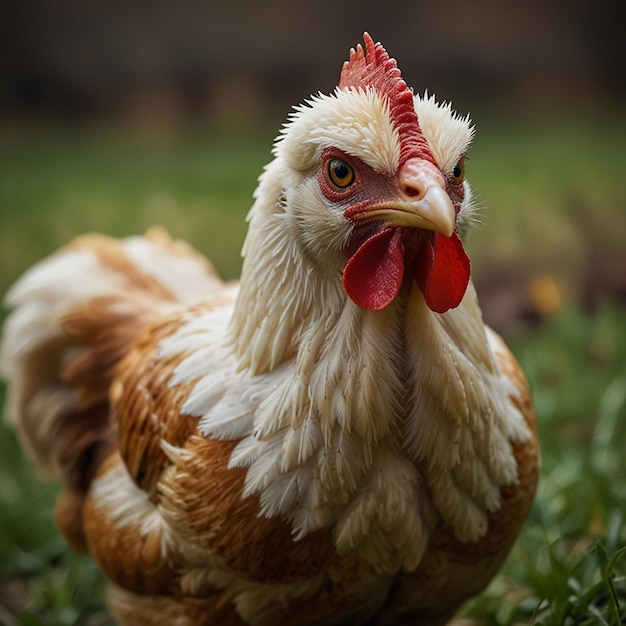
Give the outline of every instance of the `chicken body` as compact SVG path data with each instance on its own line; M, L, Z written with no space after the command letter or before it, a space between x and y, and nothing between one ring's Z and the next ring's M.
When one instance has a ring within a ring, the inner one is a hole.
M463 176L463 159L472 135L471 124L431 98L412 95L385 50L366 36L365 51L359 46L344 67L338 90L298 108L275 145L274 160L261 176L251 213L240 285L224 284L200 255L158 231L121 241L95 235L83 237L27 273L8 295L14 310L3 333L2 367L9 384L9 413L41 469L66 482L55 511L56 522L74 550L89 550L110 580L109 607L119 624L444 624L464 600L481 590L499 569L529 510L537 482L538 460L535 420L525 377L500 338L484 326L459 235L471 224L471 191Z

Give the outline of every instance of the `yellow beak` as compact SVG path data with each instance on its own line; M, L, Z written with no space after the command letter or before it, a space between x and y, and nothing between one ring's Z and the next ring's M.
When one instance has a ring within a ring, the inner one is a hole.
M354 221L383 221L392 227L416 228L438 232L447 237L452 235L456 221L456 210L445 188L445 181L440 171L428 161L415 158L407 161L402 167L398 175L399 185L399 192L397 200L387 201L371 207L353 216Z

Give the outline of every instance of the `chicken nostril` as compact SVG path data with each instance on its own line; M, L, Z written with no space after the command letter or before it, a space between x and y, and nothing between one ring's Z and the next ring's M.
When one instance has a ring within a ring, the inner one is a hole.
M403 187L403 191L406 196L412 199L420 199L424 194L423 189L419 186L414 186L406 183Z

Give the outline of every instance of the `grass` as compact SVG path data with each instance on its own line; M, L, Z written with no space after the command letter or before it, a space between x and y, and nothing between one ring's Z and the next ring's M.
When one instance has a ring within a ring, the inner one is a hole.
M484 593L465 607L462 614L479 624L518 625L621 624L626 614L626 460L626 312L608 302L593 315L587 315L570 299L555 316L511 344L530 380L539 419L543 458L542 476L536 503L505 568ZM259 171L268 158L273 130L232 138L200 129L195 135L147 138L90 129L86 132L41 128L7 134L0 143L0 283L1 292L29 265L80 232L98 230L119 236L142 231L157 222L209 255L226 278L238 276L245 217ZM623 202L626 185L620 177L626 128L618 117L540 120L501 119L488 125L478 114L479 131L467 173L485 205L485 224L469 240L475 271L484 272L504 260L525 265L529 272L548 271L575 285L580 270L596 247L623 249L626 230ZM71 625L104 626L111 623L103 607L104 580L89 558L71 554L54 528L52 512L57 486L38 482L9 429L0 425L0 624L67 626Z
M271 136L261 133L253 139L231 138L201 131L194 135L141 138L104 130L91 129L86 132L43 128L35 131L30 130L5 137L0 146L0 263L3 287L28 265L80 233L94 231L120 236L144 232L150 225L163 224L176 237L185 238L209 254L226 277L237 277L240 267L239 253L245 230L245 218L260 169L270 158Z

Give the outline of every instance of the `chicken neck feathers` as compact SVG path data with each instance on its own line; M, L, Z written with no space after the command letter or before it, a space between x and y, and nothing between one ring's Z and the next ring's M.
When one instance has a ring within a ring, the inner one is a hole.
M329 96L317 96L295 111L274 148L275 159L262 174L250 215L240 284L224 284L202 255L158 230L122 241L95 235L82 237L29 271L7 295L12 311L5 326L0 365L9 383L8 412L41 472L65 482L54 516L72 548L89 549L112 583L108 604L120 624L392 624L407 619L429 624L443 623L464 599L479 591L497 571L528 512L537 480L538 454L534 413L523 373L499 337L485 327L471 281L459 305L443 313L434 312L411 275L403 276L393 300L381 310L362 309L344 291L340 277L353 231L344 202L335 207L320 190L319 162L330 148L386 181L423 144L442 181L451 181L474 133L470 122L430 97L411 96L383 49L366 37L366 48L353 51L346 85ZM371 72L368 59L379 59L402 89L400 114L375 88L380 72L367 88L351 84ZM457 214L456 225L461 235L473 219L471 188L465 183L447 183ZM398 133L398 115L406 127L417 116L421 135L407 144Z

